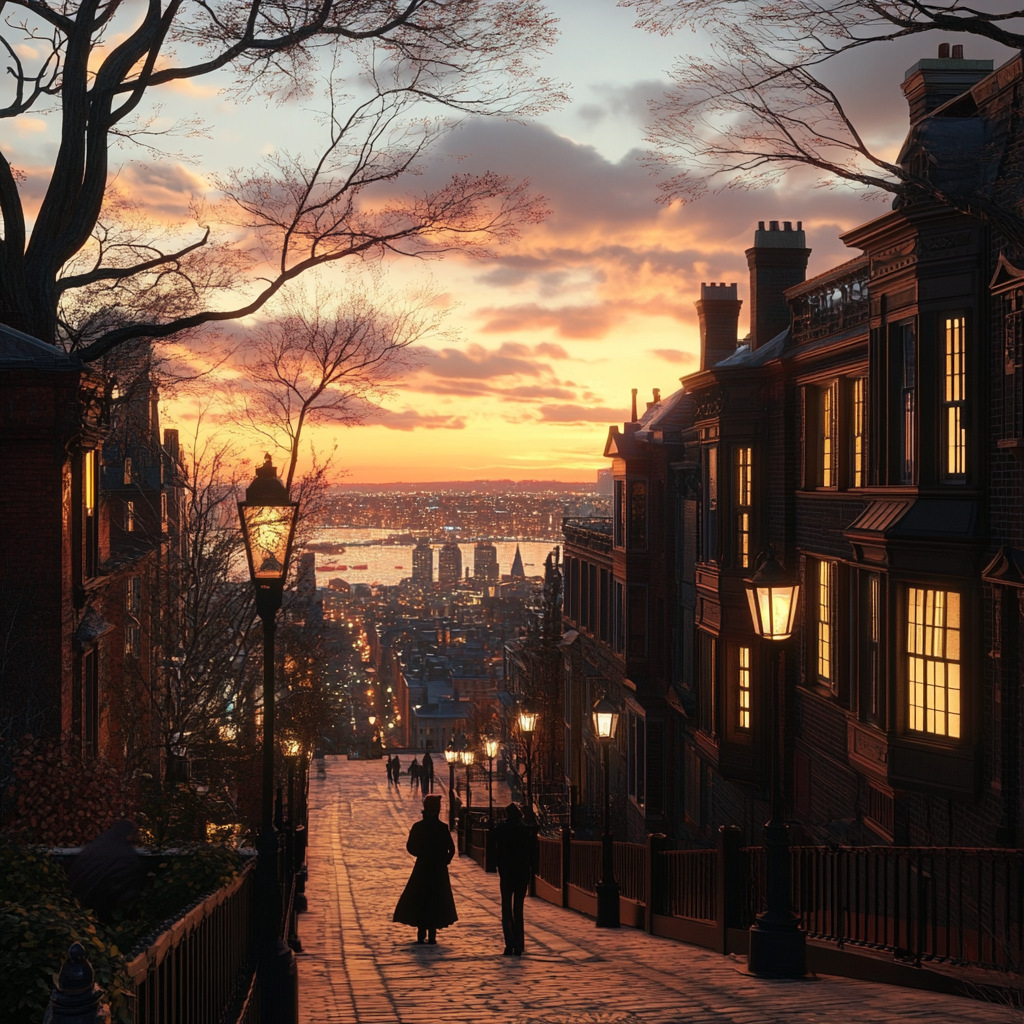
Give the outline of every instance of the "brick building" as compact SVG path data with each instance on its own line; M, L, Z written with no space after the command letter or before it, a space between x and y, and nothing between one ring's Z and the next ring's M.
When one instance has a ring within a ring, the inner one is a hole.
M167 661L155 642L160 618L169 606L168 544L175 535L180 506L176 432L168 430L161 445L155 390L146 385L120 400L113 398L101 376L74 357L10 329L0 327L0 467L5 483L0 512L4 525L0 610L7 642L0 660L0 733L6 738L30 734L64 739L85 758L102 754L127 767L152 760L156 753L145 711L150 693Z
M1020 590L1024 583L1024 326L1024 260L979 221L921 198L842 235L856 256L827 272L805 281L809 251L800 223L761 223L746 254L750 273L750 335L740 343L736 286L703 284L697 306L701 327L701 367L672 395L608 438L616 487L612 523L566 523L566 635L580 655L567 655L566 728L584 733L595 680L615 695L624 711L617 740L619 824L632 838L641 826L684 841L711 842L719 825L738 825L754 840L766 815L769 664L752 628L743 583L769 544L802 584L798 627L783 651L780 692L785 789L790 817L806 841L979 846L1018 842L1020 822ZM905 76L912 126L899 159L944 188L983 189L1007 204L1019 193L1021 57L994 71L988 61L921 60ZM592 803L576 764L567 764L566 777L584 803Z

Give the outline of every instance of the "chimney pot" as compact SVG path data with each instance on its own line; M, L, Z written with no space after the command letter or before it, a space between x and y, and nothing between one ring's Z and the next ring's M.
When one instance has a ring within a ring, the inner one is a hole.
M938 47L938 59L948 59L950 56L950 47L948 43L940 43Z
M660 390L659 388L654 388L652 389L654 404L661 402Z
M779 223L776 219L769 222L769 231L779 231Z
M638 418L637 413L637 397L638 389L634 388L631 391L632 400L631 409L631 422L637 422Z
M765 226L765 221L759 221L758 224L758 229L762 231L765 229L764 224Z
M797 230L799 231L803 230L802 227L802 221L798 221L797 224Z
M964 59L964 51L963 44L955 44L952 48L952 59Z
M784 221L784 230L788 232L792 232L792 222L788 221Z

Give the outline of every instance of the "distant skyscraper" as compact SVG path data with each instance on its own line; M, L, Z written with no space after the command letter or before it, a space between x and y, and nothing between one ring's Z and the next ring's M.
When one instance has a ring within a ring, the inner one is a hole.
M519 547L517 543L516 551L510 574L512 577L525 578L525 571Z
M613 479L612 470L608 469L600 469L597 474L597 494L604 496L611 496L613 492Z
M422 536L413 551L412 560L413 564L412 573L412 582L425 586L433 585L433 551L427 538Z
M478 582L499 582L499 568L496 549L492 542L482 541L476 544L474 550L474 562L473 575Z
M460 582L462 574L462 554L458 544L453 541L448 541L440 551L438 562L438 581L444 587L455 587Z

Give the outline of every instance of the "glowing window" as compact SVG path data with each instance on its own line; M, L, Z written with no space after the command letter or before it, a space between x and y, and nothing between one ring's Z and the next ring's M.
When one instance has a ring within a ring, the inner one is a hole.
M960 594L953 592L912 588L908 591L908 619L907 642L908 669L909 725L912 731L957 738L961 736L960 621Z
M966 472L967 445L965 419L966 379L965 358L965 318L945 318L945 353L944 402L946 410L946 428L947 474L951 476L963 476Z
M866 469L866 451L865 447L866 425L866 379L858 378L853 381L853 471L852 487L861 487L865 485Z
M134 501L127 501L125 504L125 530L132 533L135 529L135 516Z
M745 569L751 565L750 540L750 527L752 496L752 448L739 446L736 450L736 490L735 494L736 518L736 564Z
M93 449L84 453L83 462L83 502L86 516L91 516L95 514L97 497L96 476L96 453Z
M750 647L739 647L738 653L738 727L742 730L749 730L751 726L751 684Z
M821 431L821 487L832 487L836 485L837 479L836 474L835 421L836 405L834 388L830 387L822 390L820 411L821 419L820 427Z
M833 624L832 601L833 596L832 577L832 564L821 560L818 564L817 640L817 672L818 678L828 683L832 682L832 662Z

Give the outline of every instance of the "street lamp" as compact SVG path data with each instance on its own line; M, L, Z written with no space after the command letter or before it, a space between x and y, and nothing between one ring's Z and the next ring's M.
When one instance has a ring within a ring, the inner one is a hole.
M273 821L275 685L274 679L276 614L281 606L299 503L290 500L268 454L246 491L245 500L238 504L242 533L251 579L255 587L256 610L262 621L264 642L261 825L259 837L256 882L260 911L259 915L260 963L263 1020L290 1022L297 1020L297 995L293 952L280 938L281 898L277 874L278 842Z
M484 737L483 748L488 761L488 826L485 861L485 869L489 872L497 872L497 867L494 842L493 788L493 764L499 745L497 739L490 737Z
M524 702L520 704L517 718L519 730L523 738L526 749L526 767L527 805L532 815L533 812L532 769L532 742L538 719L540 714Z
M471 813L472 808L470 771L475 759L475 755L473 750L468 748L460 751L460 758L466 769L466 805L467 811Z
M604 786L604 806L602 844L602 879L597 884L597 910L596 927L618 928L620 924L619 905L619 886L615 878L614 863L614 841L610 824L610 780L609 766L611 742L616 733L619 715L618 707L603 695L595 704L592 710L593 730L601 745L602 751Z
M760 560L760 566L753 576L745 581L754 630L760 638L770 644L771 679L768 691L771 697L771 789L770 818L763 831L767 877L767 909L751 928L748 950L748 968L752 973L786 977L801 977L806 973L805 954L806 934L799 926L799 917L792 912L790 851L782 787L781 752L779 738L780 723L781 645L792 634L799 594L799 586L778 561L773 548L769 547Z
M455 785L455 766L459 759L459 753L455 748L454 740L450 740L444 751L444 756L449 768L449 828L451 832L455 827L454 797Z

